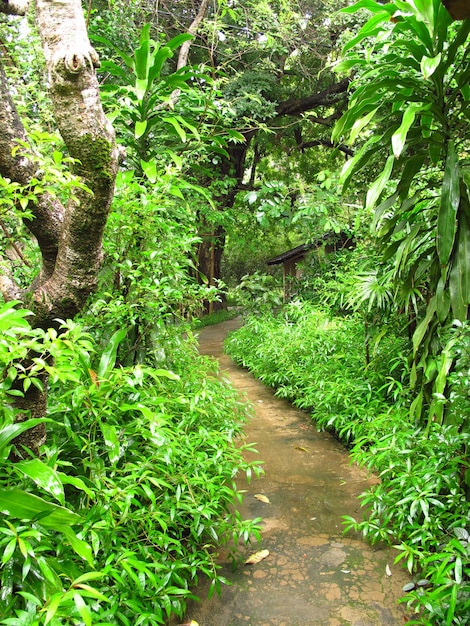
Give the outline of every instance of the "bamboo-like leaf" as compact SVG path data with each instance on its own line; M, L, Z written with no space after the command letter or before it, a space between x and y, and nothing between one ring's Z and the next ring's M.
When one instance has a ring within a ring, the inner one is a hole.
M440 53L433 57L423 56L420 64L421 72L424 78L427 79L436 71L439 66L441 62L441 53Z
M61 527L61 531L65 536L76 553L80 556L93 568L93 556L91 546L86 542L78 538L77 536L71 527L65 524Z
M367 194L366 201L366 205L368 209L372 210L375 206L382 192L390 178L393 168L394 160L394 156L390 155L387 160L383 170L381 174L377 178L369 189Z
M135 134L134 132L135 139L138 139L144 135L147 129L147 124L148 124L147 120L142 120L144 121L137 121L135 124Z
M73 597L74 603L78 612L80 615L85 625L86 626L92 626L92 618L90 610L80 594L78 592L74 592Z
M100 427L104 440L106 446L107 452L109 459L112 464L116 463L120 457L120 445L115 426L109 424L105 422L100 422Z
M368 125L375 115L378 109L379 108L375 108L366 115L359 119L355 121L351 130L348 143L351 145L353 144L363 129Z
M115 365L117 351L120 344L127 334L127 328L122 328L114 333L109 341L107 346L102 355L97 370L97 374L100 379L106 379Z
M429 325L435 314L437 305L435 296L433 296L429 302L427 308L425 316L421 322L418 325L413 335L412 340L414 353L416 354L423 340L428 329Z
M408 132L414 121L417 113L423 108L421 104L411 103L404 112L400 126L393 135L391 139L394 156L398 159L402 152L405 145Z
M186 133L175 116L167 116L161 119L165 122L173 126L180 138L183 143L187 142L186 141Z
M27 476L28 476L37 484L45 490L53 495L63 506L65 503L65 498L63 485L56 471L51 467L47 465L37 458L21 461L15 464L15 469L17 469Z
M457 223L456 218L460 197L460 190L458 164L458 157L453 142L449 140L447 157L441 194L441 199L437 225L437 248L439 259L441 265L447 265L454 245Z
M71 525L76 524L82 521L81 517L72 511L66 508L47 501L35 495L19 490L9 490L1 488L0 491L0 511L15 518L25 520L40 519L40 525L62 531L65 525Z

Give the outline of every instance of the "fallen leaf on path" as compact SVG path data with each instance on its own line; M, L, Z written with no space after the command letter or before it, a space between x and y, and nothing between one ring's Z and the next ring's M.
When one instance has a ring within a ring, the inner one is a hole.
M300 446L295 446L295 449L305 452L308 452L308 449L304 447Z
M266 558L270 554L269 550L262 550L252 554L247 560L246 558L245 564L256 564L260 562Z
M392 576L392 573L388 564L386 564L386 575L388 576Z
M264 503L270 503L270 501L268 497L262 494L255 494L254 497L255 498L260 501Z

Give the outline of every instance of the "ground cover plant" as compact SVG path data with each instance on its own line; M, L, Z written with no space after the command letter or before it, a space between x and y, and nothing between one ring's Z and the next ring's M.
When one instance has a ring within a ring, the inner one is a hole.
M469 431L461 428L468 415L468 376L470 364L468 345L468 325L459 325L453 331L456 366L446 399L450 423L433 423L430 428L409 420L410 391L405 383L407 378L406 339L389 333L371 350L369 362L366 357L365 329L362 317L356 314L335 316L330 311L307 302L289 303L280 313L247 318L246 325L229 336L226 347L232 358L276 390L276 395L286 398L310 413L317 426L331 431L350 449L353 459L379 475L380 483L361 495L364 519L345 518L345 528L359 530L371 542L384 541L397 548L397 561L404 562L415 578L403 600L409 603L415 624L466 624L470 616L470 566L468 489L464 478L470 467L468 455Z
M172 371L145 366L115 367L116 353L124 333L116 333L101 354L91 336L78 323L66 322L59 333L30 328L27 311L8 304L1 307L0 369L3 373L0 388L2 412L0 502L5 514L0 525L1 581L0 623L32 625L93 624L162 624L171 613L182 615L191 588L202 574L210 577L213 592L223 583L215 563L216 546L227 540L235 544L259 533L255 522L243 521L230 505L241 496L234 484L235 475L257 469L243 460L243 448L236 445L246 413L231 389L216 378L213 361L199 357L193 344L188 343L178 356L178 367ZM37 420L16 423L12 400L30 385L39 385L39 374L46 368L50 374L48 437L40 459L15 448L15 436L36 424ZM28 369L18 367L17 359L33 348L35 355Z

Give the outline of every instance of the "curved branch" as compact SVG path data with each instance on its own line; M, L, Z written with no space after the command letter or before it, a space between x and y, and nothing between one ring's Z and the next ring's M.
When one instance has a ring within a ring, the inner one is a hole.
M303 152L306 149L319 146L323 146L329 148L338 150L349 156L354 156L354 152L350 148L343 144L335 144L329 140L323 139L319 139L300 143L296 147Z
M321 106L332 106L338 103L338 95L342 96L347 90L350 82L350 78L344 78L339 82L321 91L301 99L291 99L278 104L276 111L279 115L288 115L293 116L301 114Z
M204 18L208 8L209 0L202 0L199 9L195 18L189 27L187 32L192 35L196 35L198 30L201 23ZM187 65L192 40L184 42L181 46L177 64L177 70L179 70L183 67Z

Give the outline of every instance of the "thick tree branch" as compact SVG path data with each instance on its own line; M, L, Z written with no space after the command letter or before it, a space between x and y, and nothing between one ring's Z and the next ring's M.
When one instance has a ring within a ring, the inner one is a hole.
M187 32L192 35L196 35L198 31L200 25L206 14L209 4L209 0L202 0L199 9L195 18L189 27ZM183 43L180 49L177 65L177 70L179 70L187 65L188 61L189 53L192 42L192 39Z
M106 118L102 109L94 66L98 64L98 57L89 42L80 0L36 0L37 18L45 55L55 119L71 156L79 162L76 171L90 191L78 190L76 194L78 201L71 201L65 208L55 266L49 279L35 288L34 295L36 322L41 325L50 325L52 319L73 317L81 308L95 285L102 258L101 241L113 194L118 157L113 129Z
M337 83L327 88L320 92L313 94L301 99L292 99L279 103L276 110L279 115L286 115L293 116L301 114L321 106L334 106L338 101L337 96L343 94L347 91L350 80L346 78Z
M303 142L297 145L297 148L302 151L313 147L322 146L333 149L336 149L351 157L354 156L354 152L350 148L343 144L337 145L329 140L323 139L314 140Z

